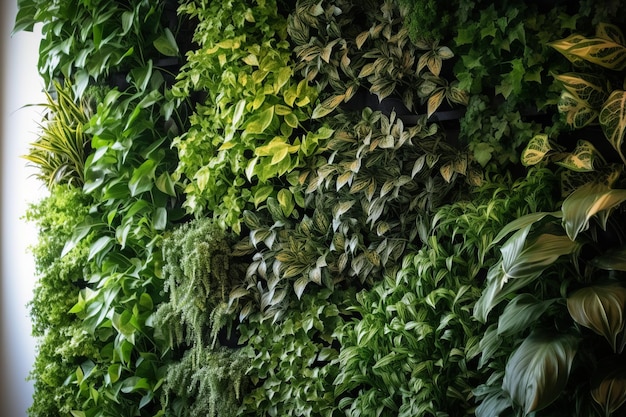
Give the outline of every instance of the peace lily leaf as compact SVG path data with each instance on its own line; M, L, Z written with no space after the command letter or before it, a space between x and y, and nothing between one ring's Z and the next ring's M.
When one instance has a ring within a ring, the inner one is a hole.
M573 359L577 349L577 339L570 335L554 335L550 333L536 331L530 334L509 358L506 366L502 388L509 393L514 402L523 408L525 415L543 409L554 401L559 395L567 383Z
M562 160L556 162L556 164L577 172L590 172L594 171L594 162L597 157L601 157L595 147L589 141L580 140L575 149Z
M623 141L626 128L626 91L618 90L614 90L610 95L600 112L599 121L605 135L611 144L616 150L622 159L626 163L622 150Z
M551 216L557 218L561 218L562 214L559 212L539 212L535 213L532 213L522 216L515 220L507 224L498 234L491 243L492 246L496 244L509 234L513 232L532 225L538 222L547 216Z
M580 244L563 235L542 234L533 240L527 242L526 238L529 232L531 224L520 229L505 242L501 248L502 260L490 268L487 278L488 282L487 287L474 306L474 315L480 322L485 322L490 311L510 294L528 285L540 276L545 269L556 261L560 256L573 253L579 248Z
M544 159L545 155L549 153L552 149L547 134L540 134L533 137L522 152L521 161L524 166L530 166L535 165L539 163Z
M574 320L581 325L586 327L603 336L609 342L615 353L619 350L617 339L619 334L624 330L624 310L626 307L626 288L616 283L604 285L597 285L580 289L573 293L567 300L568 311Z
M609 250L603 254L593 259L592 262L595 267L605 270L624 271L626 272L626 247L623 246L618 248L613 248Z
M606 184L592 183L587 183L574 191L564 202L562 206L564 228L570 239L575 240L579 233L585 230L589 227L589 222L590 218L599 213L614 208L626 199L626 190L616 189L610 189Z
M576 64L580 59L602 66L606 68L620 71L626 69L626 47L611 40L595 37L588 38L578 34L574 34L564 39L549 43L549 45L561 53L572 62Z
M623 364L623 359L616 357L611 357L601 363L598 367L591 381L591 393L592 397L603 409L606 416L612 415L616 411L626 402L626 370Z
M498 323L498 334L503 336L516 334L521 332L527 328L537 320L557 299L543 301L538 299L531 294L520 294L508 303L503 313L499 318Z

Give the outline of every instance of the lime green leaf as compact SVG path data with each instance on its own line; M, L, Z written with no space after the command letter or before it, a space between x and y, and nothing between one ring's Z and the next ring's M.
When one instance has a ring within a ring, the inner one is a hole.
M260 134L264 132L268 128L271 123L274 116L274 106L271 106L266 109L250 117L248 121L245 125L245 132L249 134Z
M156 180L155 184L157 188L162 192L173 197L176 197L175 185L173 179L172 181L171 175L167 172L163 172Z
M596 285L580 289L573 293L567 300L567 308L572 318L579 324L592 330L606 339L616 353L621 350L621 346L618 346L618 336L624 329L624 310L626 307L626 289L617 283L613 283L605 285Z
M575 240L578 234L583 231L588 229L589 225L589 221L594 215L611 209L622 203L626 198L626 190L616 189L610 189L606 184L588 183L578 188L567 197L562 206L563 218L564 227L570 239Z
M293 195L288 189L281 189L277 195L277 199L282 209L285 216L289 216L292 212L295 206Z
M577 340L573 336L534 331L536 332L531 333L509 358L506 366L502 388L510 394L514 402L523 408L525 415L543 409L554 401L559 395L566 385L577 348Z

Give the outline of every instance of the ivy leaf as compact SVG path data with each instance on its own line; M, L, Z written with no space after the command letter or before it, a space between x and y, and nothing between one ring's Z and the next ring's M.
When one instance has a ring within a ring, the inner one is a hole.
M525 415L545 408L557 398L566 385L577 348L577 339L570 335L562 335L546 332L535 331L529 335L510 357L507 363L502 386L504 390L510 394L514 402L523 408Z

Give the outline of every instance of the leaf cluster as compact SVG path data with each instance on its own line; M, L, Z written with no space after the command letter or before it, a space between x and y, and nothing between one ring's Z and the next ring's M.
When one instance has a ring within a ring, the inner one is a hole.
M269 196L276 197L281 183L276 181L304 164L304 160L311 158L323 147L330 131L324 127L309 129L308 124L317 93L307 82L294 77L290 45L285 38L286 19L277 14L275 1L260 2L255 8L244 1L235 1L225 5L220 2L189 2L179 9L199 21L194 39L200 46L187 54L187 60L172 91L175 97L185 99L196 92L202 95L191 118L191 128L173 141L181 160L175 174L185 183L185 206L190 213L210 215L239 234L242 210L260 206Z
M487 377L477 368L477 359L485 326L473 319L472 310L481 293L482 279L485 272L497 259L497 253L491 245L503 225L516 215L527 211L529 203L543 206L550 204L553 182L551 172L536 170L525 179L514 182L508 177L494 177L473 191L472 198L440 207L429 226L423 247L408 250L398 274L389 274L369 291L359 292L355 308L359 318L346 323L340 333L339 373L335 382L340 407L346 414L372 416L444 415L457 416L474 415L472 389Z

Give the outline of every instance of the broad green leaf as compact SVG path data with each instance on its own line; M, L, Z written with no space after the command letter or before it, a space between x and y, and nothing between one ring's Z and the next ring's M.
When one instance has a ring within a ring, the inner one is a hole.
M622 147L626 130L626 91L620 90L615 90L610 95L600 112L599 121L605 135L611 144L618 153L624 162L626 163L622 150Z
M538 299L531 294L520 294L508 303L504 311L498 320L498 334L504 336L518 334L530 327L557 299L543 301Z
M564 39L549 43L549 45L561 53L572 62L576 64L581 59L607 68L620 71L626 69L626 47L617 43L613 40L605 39L598 37L592 37L588 38L578 34L574 34Z
M563 159L555 163L576 172L590 172L594 171L594 161L598 158L602 158L594 146L589 142L581 139L577 144L576 148Z
M155 161L151 159L147 160L134 170L131 178L128 183L128 186L132 197L136 196L144 192L150 191L154 184L156 166L157 166Z
M543 332L535 331L528 336L510 357L507 363L502 387L524 411L525 415L545 408L557 398L565 387L570 373L572 362L576 353L578 341L575 337L551 332Z
M567 300L567 304L568 310L572 318L579 324L592 330L606 339L616 353L621 350L621 346L618 346L618 336L624 329L624 310L626 307L626 288L616 283L602 285L596 285L580 289L573 293Z
M277 195L277 199L282 209L285 216L289 216L292 212L295 206L293 195L288 189L281 189Z
M538 212L536 213L531 213L520 217L507 224L498 234L492 241L490 245L495 245L510 233L514 232L526 227L531 226L536 223L548 216L551 216L557 218L561 218L562 216L560 212Z
M531 166L540 163L549 152L552 151L552 147L546 134L540 134L534 136L529 142L523 151L522 150L521 161L524 166Z
M589 220L595 215L601 212L608 211L622 203L626 198L626 190L616 189L610 189L607 185L598 183L588 183L578 188L567 197L562 206L563 220L563 224L567 234L571 240L575 240L580 232L587 230L589 226Z
M274 190L274 189L273 185L264 185L257 187L253 194L253 202L256 208L257 207L262 203L265 202L270 195L271 195Z
M162 192L170 196L176 197L175 184L169 172L163 172L156 180L155 184L157 188Z
M88 260L90 260L99 255L101 255L109 251L113 247L114 241L113 237L107 236L103 236L91 244L89 253Z
M179 53L179 49L175 38L173 34L169 28L165 28L163 34L156 39L153 43L154 47L162 54L166 56L177 56Z

